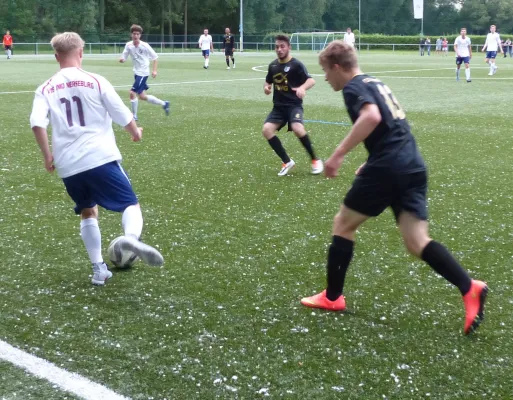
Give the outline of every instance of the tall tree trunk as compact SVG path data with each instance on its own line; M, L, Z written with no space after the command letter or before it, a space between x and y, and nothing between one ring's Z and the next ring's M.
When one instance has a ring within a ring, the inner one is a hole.
M187 31L188 7L188 0L185 0L184 20L184 40L186 47L187 45Z
M165 0L161 0L161 20L160 24L161 30L161 42L165 42Z
M100 23L100 33L102 34L104 33L105 17L105 0L100 0L99 5Z
M173 20L172 15L172 0L167 0L168 4L168 25L169 23L168 39L169 41L173 41L172 38L173 33L172 32L172 24Z

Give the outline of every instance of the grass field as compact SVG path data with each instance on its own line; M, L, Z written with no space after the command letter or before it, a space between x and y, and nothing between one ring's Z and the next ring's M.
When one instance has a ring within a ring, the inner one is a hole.
M310 175L309 161L299 142L289 133L281 133L283 143L298 165L290 177L276 176L281 164L261 135L261 125L271 107L271 99L263 94L264 71L274 54L237 56L237 69L226 71L223 56L213 55L210 70L203 70L201 56L164 56L159 61L159 77L151 83L150 93L172 102L172 115L167 119L160 108L144 103L139 106L139 124L145 128L143 142L134 144L122 129L116 128L118 142L145 216L144 240L159 247L167 261L161 270L138 264L130 271L117 271L104 288L91 287L89 262L79 235L79 220L58 176L46 173L28 122L34 89L58 69L51 58L1 58L0 203L0 247L0 339L133 399L255 399L264 397L298 399L447 399L480 398L509 399L513 397L512 295L513 219L512 189L513 59L498 59L499 73L489 78L480 53L473 58L472 83L454 81L454 58L422 57L413 54L362 53L362 69L384 79L402 104L430 170L429 204L432 236L448 246L474 277L487 281L491 289L485 322L475 336L463 337L463 304L458 292L404 250L390 211L363 226L359 234L346 288L348 311L343 314L313 311L299 305L300 298L324 288L326 248L330 241L332 219L366 152L361 147L347 157L337 180ZM0 360L0 399L73 399L77 398ZM340 93L334 93L321 75L305 100L305 119L349 123ZM131 66L118 64L116 57L85 59L83 68L107 76L126 100L132 77ZM306 123L316 149L324 160L348 131L348 126ZM121 233L119 214L99 212L104 246ZM322 74L313 53L299 55L313 74Z

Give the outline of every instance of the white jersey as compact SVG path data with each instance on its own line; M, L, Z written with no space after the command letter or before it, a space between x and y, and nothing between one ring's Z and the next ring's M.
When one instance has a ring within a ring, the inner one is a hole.
M213 40L211 35L201 35L198 41L199 46L200 44L201 50L209 50L213 41Z
M58 73L37 88L30 118L31 127L47 128L48 124L52 124L52 151L54 159L54 164L60 177L65 178L97 167L113 161L121 161L121 155L117 146L112 126L112 121L124 127L131 122L133 115L123 102L111 84L101 76L87 72L75 67L61 69Z
M354 47L355 39L354 33L350 32L352 33L345 32L344 35L343 41L348 44Z
M456 39L454 43L455 46L457 46L457 56L462 57L469 57L470 55L470 51L469 49L471 45L471 40L468 36L463 39L461 35L456 38Z
M135 75L142 76L149 76L150 72L150 68L149 67L150 61L153 61L159 57L156 53L148 43L141 41L140 40L138 46L135 46L132 41L126 43L122 56L125 61L130 55L133 63L133 70Z
M487 36L485 44L487 45L487 51L498 51L500 43L500 35L496 32L494 33L488 33Z

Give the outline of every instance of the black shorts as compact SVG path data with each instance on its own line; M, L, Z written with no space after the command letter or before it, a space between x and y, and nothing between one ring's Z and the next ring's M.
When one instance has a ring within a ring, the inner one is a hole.
M12 46L11 45L8 45L4 46L4 49L7 50L11 50L12 48Z
M387 174L368 172L364 170L362 174L356 177L351 188L344 199L344 205L349 208L362 214L373 217L380 215L386 208L391 207L397 222L401 212L406 211L411 213L421 220L427 220L428 216L427 207L427 171L423 171L406 174L395 174L391 173Z
M278 130L281 130L288 123L288 131L291 131L291 123L298 123L303 124L303 109L301 105L292 105L290 106L274 106L272 110L266 119L265 123L269 122L279 124Z
M233 56L233 51L234 53L233 49L227 48L225 48L225 56Z

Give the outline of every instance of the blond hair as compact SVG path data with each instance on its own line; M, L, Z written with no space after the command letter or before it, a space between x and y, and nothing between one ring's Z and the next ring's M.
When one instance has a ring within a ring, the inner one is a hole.
M81 37L77 33L73 32L64 32L54 36L51 41L52 48L59 54L67 54L75 50L84 48L85 43Z
M335 65L339 65L342 69L347 70L353 69L358 67L358 63L356 53L353 47L346 43L340 40L333 41L320 53L319 58L321 64L329 66L330 68Z

